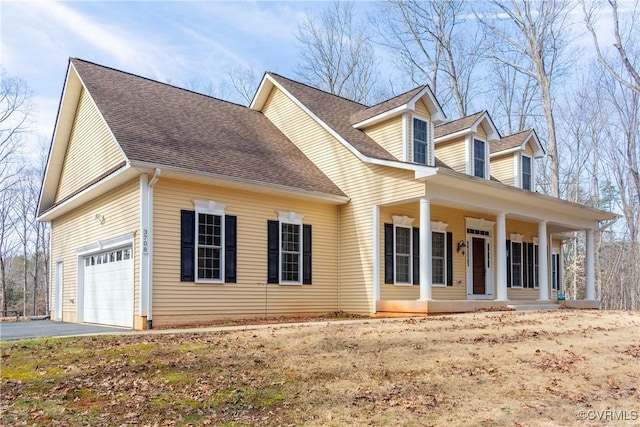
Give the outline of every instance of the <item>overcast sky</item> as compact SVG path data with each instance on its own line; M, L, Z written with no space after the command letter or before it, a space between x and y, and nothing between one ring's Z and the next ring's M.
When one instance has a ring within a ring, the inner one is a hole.
M39 138L50 142L69 57L76 57L179 86L197 83L203 85L220 82L230 69L252 68L258 72L271 71L295 78L293 70L298 55L295 36L298 24L308 11L318 10L324 4L299 1L278 2L264 1L78 1L22 1L0 0L0 59L2 67L10 74L25 80L33 94L35 132ZM364 13L373 7L373 3L358 2L357 6Z

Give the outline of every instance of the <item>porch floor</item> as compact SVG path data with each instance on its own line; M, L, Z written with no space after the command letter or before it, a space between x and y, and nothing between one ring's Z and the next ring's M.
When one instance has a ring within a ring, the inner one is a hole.
M412 313L419 314L460 313L478 311L497 311L514 310L521 311L556 310L562 308L591 309L599 309L600 305L600 301L587 301L583 300L573 301L548 301L543 302L535 300L505 301L483 300L428 300L424 301L418 300L382 300L376 302L376 313L403 313L408 314Z

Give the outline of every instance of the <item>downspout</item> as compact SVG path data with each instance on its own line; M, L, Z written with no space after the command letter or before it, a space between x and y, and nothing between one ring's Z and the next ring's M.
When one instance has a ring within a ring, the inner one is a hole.
M153 291L152 293L153 285L153 250L154 246L153 239L153 189L160 176L161 172L160 168L155 168L154 175L148 185L147 197L148 201L147 206L148 218L147 222L148 226L148 244L149 250L146 261L148 264L148 271L147 314L147 329L152 329L152 311Z

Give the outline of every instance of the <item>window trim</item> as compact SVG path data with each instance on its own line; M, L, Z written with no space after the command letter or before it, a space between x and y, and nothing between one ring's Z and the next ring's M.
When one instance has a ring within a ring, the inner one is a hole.
M412 224L415 219L404 216L393 216L393 254L394 276L394 285L399 286L413 286L413 231ZM407 255L408 257L408 279L406 282L402 281L398 281L397 251L397 228L401 228L408 229L409 233L409 251Z
M534 269L533 274L533 289L539 289L539 261L540 259L538 238L534 236L533 241L533 269Z
M303 285L303 241L304 237L302 220L304 215L293 212L280 211L278 221L278 268L279 266L278 276L279 284L284 285L291 285L295 286L299 285ZM299 243L298 258L298 281L284 280L283 277L284 270L282 262L283 261L282 230L282 224L289 224L298 226Z
M431 145L432 138L430 138L431 134L432 134L431 123L428 119L423 116L417 114L413 114L410 116L411 122L411 129L410 142L409 140L411 150L407 150L411 153L411 162L421 165L432 166L433 164L431 153L432 153L432 143ZM425 163L420 163L415 160L415 120L418 120L424 122L426 126L425 156Z
M432 286L439 287L447 287L448 280L447 269L448 262L447 231L448 224L441 221L436 221L438 222L431 221L431 230L432 234L431 245L431 258ZM443 245L444 254L442 258L443 262L443 283L436 283L433 279L433 260L434 256L433 245L433 233L439 233L443 235Z
M520 171L519 169L520 175L519 180L520 184L520 188L529 191L534 191L534 182L533 175L534 177L533 168L533 158L526 154L522 153L520 156ZM529 160L530 167L529 180L529 187L531 188L526 189L524 185L525 181L524 180L524 160L525 158Z
M488 179L489 173L489 151L488 142L484 139L476 135L472 135L470 139L470 169L470 175L475 177L484 179ZM484 161L483 175L482 177L475 175L475 142L476 140L484 144L484 156L483 163Z
M560 254L553 248L551 255L551 291L559 292L560 282L559 276L560 268Z
M523 253L523 244L522 240L523 236L520 234L510 234L510 240L511 244L510 251L511 283L511 287L515 289L525 289L524 284L524 273L523 262L524 258ZM514 245L520 245L520 275L519 286L515 286L514 264L514 260L513 251Z
M194 247L194 283L206 283L221 284L225 283L225 214L226 204L213 201L196 201L193 202L195 206ZM220 279L215 279L199 278L199 269L198 256L200 244L199 243L199 218L200 214L220 216L220 226L221 230L220 239Z

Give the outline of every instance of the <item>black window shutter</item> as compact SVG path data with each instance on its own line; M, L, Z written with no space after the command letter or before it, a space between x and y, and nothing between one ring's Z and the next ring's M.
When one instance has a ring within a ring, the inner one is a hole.
M303 227L303 284L312 284L312 225L305 224Z
M268 272L267 283L279 283L279 221L268 220Z
M446 244L447 250L446 254L447 282L447 286L453 286L453 236L452 232L446 232Z
M528 256L528 243L526 242L522 242L522 278L523 283L522 284L523 288L528 288L529 286L528 277L528 270L529 264L528 266L529 261Z
M236 269L237 261L237 217L235 216L225 215L225 282L230 283L236 283L237 279L237 273Z
M195 211L181 210L181 276L180 280L192 282L195 281L195 268L194 264L195 260Z
M506 242L506 250L507 258L506 262L507 266L507 287L511 287L511 264L510 260L511 242L512 241L508 240Z
M412 232L413 230L413 243L412 247L413 255L412 253L413 263L412 269L413 281L414 286L419 284L420 265L419 263L420 257L419 250L420 252L419 243L419 228L413 227Z
M393 249L394 243L393 228L393 224L384 224L384 249L385 271L385 283L390 284L394 284L394 263L393 256L394 252Z
M527 250L528 256L527 260L528 286L530 288L534 288L534 243L527 243Z

